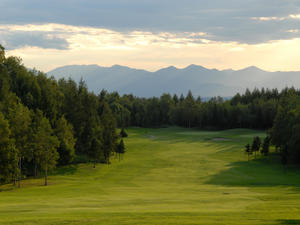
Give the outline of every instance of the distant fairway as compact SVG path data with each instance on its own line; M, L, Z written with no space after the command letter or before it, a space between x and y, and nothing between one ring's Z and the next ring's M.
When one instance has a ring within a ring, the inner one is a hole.
M136 225L144 224L162 225L201 224L205 225L214 224L232 224L236 225L249 224L300 224L300 170L295 168L289 168L285 175L280 164L273 158L259 159L247 162L247 157L243 152L245 144L251 141L254 135L264 136L264 132L240 129L214 132L177 128L153 129L131 128L129 132L129 138L125 139L127 150L123 160L114 159L111 165L98 165L96 169L89 165L70 166L59 170L55 175L49 177L49 186L44 188L42 179L31 179L23 182L23 188L7 191L11 186L0 186L0 224L71 224Z

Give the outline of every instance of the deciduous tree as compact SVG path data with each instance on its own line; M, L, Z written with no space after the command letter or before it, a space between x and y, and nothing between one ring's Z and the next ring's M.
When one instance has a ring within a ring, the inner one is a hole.
M59 141L57 137L53 135L53 131L51 127L50 123L48 119L44 117L42 117L36 132L35 137L35 149L36 153L37 161L40 167L44 170L45 178L45 186L49 185L47 181L48 171L52 169L56 166L59 155L57 151L57 149L59 146Z
M4 117L2 113L0 111L0 183L1 181L6 182L8 182L12 180L16 180L18 173L18 153L14 144L14 140L10 137L11 133L8 122Z

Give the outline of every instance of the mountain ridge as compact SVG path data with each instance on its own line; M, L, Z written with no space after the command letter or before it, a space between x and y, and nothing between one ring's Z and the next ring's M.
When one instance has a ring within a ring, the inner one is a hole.
M133 94L137 96L144 97L160 96L163 93L177 94L186 93L190 90L196 95L205 97L214 96L232 96L238 92L243 92L247 88L251 89L256 88L276 88L281 89L287 86L290 87L300 88L300 71L278 72L269 72L261 69L255 66L251 66L238 70L229 69L223 70L205 68L205 67L193 64L183 68L177 68L174 66L170 66L151 72L146 70L133 68L116 64L110 67L103 67L95 64L89 65L70 65L59 67L48 72L48 75L53 76L57 79L70 77L76 81L79 81L81 77L85 80L90 90L97 93L103 89L110 91L117 91L121 94Z

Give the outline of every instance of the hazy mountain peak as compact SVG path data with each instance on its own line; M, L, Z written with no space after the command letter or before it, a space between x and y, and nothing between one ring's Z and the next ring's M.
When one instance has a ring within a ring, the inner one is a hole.
M174 66L169 66L164 68L163 68L156 71L156 73L170 71L175 71L179 69Z
M120 69L132 69L129 67L120 65L116 64L110 67L107 68Z
M208 69L202 66L194 64L192 64L184 68L184 70L208 70Z
M103 68L96 64L91 64L87 65L83 64L81 65L67 65L58 67L53 70L49 71L48 73L59 70L72 69L72 70L77 69L96 69Z
M257 72L267 72L255 66L250 66L245 68L241 70L238 71L242 71Z

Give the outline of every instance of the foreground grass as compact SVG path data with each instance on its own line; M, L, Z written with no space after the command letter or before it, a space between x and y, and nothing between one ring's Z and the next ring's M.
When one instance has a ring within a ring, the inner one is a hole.
M254 135L264 136L263 132L247 130L233 130L214 132L191 130L178 128L156 129L131 128L129 132L130 137L125 140L127 152L120 163L116 158L111 165L100 165L94 170L91 165L71 166L58 170L55 175L49 177L49 186L44 188L42 179L33 179L24 181L22 189L13 189L9 186L0 186L0 224L80 224L131 225L190 224L300 224L300 170L296 168L288 168L285 174L275 158L266 158L254 160L247 162L247 157L242 151L245 144L251 140Z

